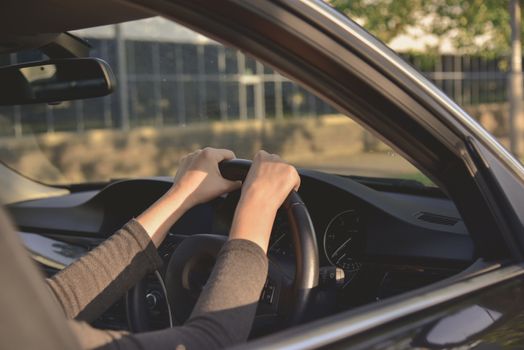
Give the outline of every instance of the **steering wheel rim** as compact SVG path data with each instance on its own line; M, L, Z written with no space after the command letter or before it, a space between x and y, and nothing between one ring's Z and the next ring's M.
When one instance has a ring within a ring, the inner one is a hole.
M278 271L270 265L267 283L262 294L266 293L266 288L271 285L272 293L277 294L276 305L265 309L275 313L284 326L298 323L303 320L318 282L319 271L318 250L315 232L309 213L306 206L297 192L292 191L286 199L281 208L286 213L295 255L295 275L290 285L282 280L283 276L278 275ZM194 235L185 239L175 250L171 256L165 275L165 283L168 295L167 299L171 306L172 318L182 325L190 314L185 306L193 304L196 300L194 293L188 285L188 269L208 263L210 258L215 258L227 237L217 235ZM144 280L127 293L126 304L130 329L134 332L142 332L150 329L146 320L147 312L144 294ZM247 174L251 165L251 161L247 160L236 159L219 163L221 174L229 180L243 180ZM204 262L198 260L201 256ZM202 273L198 270L197 275Z

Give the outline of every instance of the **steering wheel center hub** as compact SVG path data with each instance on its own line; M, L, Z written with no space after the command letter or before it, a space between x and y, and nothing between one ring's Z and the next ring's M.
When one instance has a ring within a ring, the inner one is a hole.
M217 256L221 248L228 238L224 236L205 234L200 234L188 237L177 247L169 262L166 273L166 286L170 303L177 306L173 309L174 317L179 323L183 323L189 316L213 268Z

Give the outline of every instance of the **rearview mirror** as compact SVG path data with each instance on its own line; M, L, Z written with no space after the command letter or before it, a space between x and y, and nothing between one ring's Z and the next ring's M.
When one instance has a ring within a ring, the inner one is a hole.
M40 103L53 103L68 100L83 99L108 95L114 90L115 78L108 64L100 59L92 58L72 58L70 59L59 59L37 62L33 62L10 66L0 67L0 105L10 105Z

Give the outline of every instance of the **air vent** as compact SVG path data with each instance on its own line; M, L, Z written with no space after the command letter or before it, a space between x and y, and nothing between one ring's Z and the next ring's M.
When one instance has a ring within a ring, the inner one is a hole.
M457 218L440 215L435 214L426 212L421 212L416 216L419 220L435 224L443 225L452 226L459 222L461 220Z

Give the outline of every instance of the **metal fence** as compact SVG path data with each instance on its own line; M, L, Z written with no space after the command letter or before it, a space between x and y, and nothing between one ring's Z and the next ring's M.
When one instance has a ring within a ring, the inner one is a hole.
M315 96L271 69L238 51L215 44L184 43L126 40L119 36L118 31L115 39L88 39L93 47L92 55L107 60L118 77L119 89L111 95L103 98L61 103L57 105L40 105L5 107L0 108L0 134L6 136L21 136L28 133L67 131L82 132L89 129L104 128L126 129L146 125L183 125L196 122L273 118L281 119L323 115L335 112L333 108ZM465 105L502 102L506 100L506 60L502 58L489 59L471 56L431 56L404 54L404 58L420 70L447 94L460 104ZM0 57L0 65L42 59L41 55L33 51Z
M478 56L462 55L445 55L435 56L415 54L401 54L403 58L414 66L433 82L443 91L454 100L461 105L466 106L488 103L496 103L505 102L507 95L508 61L506 57L499 57L491 58Z

